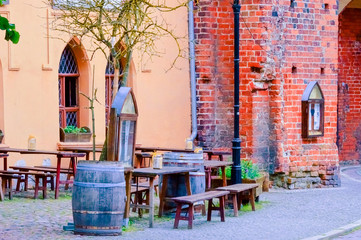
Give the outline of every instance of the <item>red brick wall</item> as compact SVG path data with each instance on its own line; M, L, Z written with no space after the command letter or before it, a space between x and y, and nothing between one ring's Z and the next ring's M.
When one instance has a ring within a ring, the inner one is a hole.
M338 19L336 13L337 6L336 1L330 1L325 8L324 1L295 2L295 7L290 7L290 2L285 1L274 3L268 0L243 0L241 5L240 50L240 109L241 114L240 131L242 142L242 158L247 158L259 163L263 169L285 175L280 184L290 188L307 187L311 184L338 184L338 179L334 172L338 165L338 153L336 145L337 107L337 39ZM215 0L211 1L199 0L195 21L196 33L196 61L197 70L199 140L207 147L216 148L230 148L233 131L233 14L230 1ZM308 82L318 80L325 97L325 136L310 140L301 138L301 96ZM297 178L312 178L312 183L304 185ZM292 74L292 67L296 68Z
M338 85L339 89L339 95L338 110L339 114L338 123L338 141L340 161L361 161L361 121L360 123L361 115L361 17L361 9L346 9L340 14L339 29L339 81Z

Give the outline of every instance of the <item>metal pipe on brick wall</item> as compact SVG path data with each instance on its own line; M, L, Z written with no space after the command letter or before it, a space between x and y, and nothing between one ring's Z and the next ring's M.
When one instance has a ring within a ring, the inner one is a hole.
M188 6L188 20L189 42L189 50L190 66L190 70L191 92L191 111L192 127L192 131L191 135L187 140L187 146L190 141L192 144L197 135L197 126L196 95L196 87L195 66L195 47L194 40L195 42L194 31L194 17L193 13L194 9L193 5L193 1L189 1ZM192 146L193 148L193 143Z
M234 138L232 141L232 157L233 163L231 171L231 178L232 184L242 183L242 175L240 159L241 141L239 135L239 107L240 109L239 100L239 60L239 30L240 26L239 23L240 7L239 0L234 0L232 7L234 15Z

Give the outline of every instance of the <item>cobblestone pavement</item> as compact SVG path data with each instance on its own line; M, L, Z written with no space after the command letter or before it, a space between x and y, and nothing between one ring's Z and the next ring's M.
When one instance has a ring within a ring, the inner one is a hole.
M272 189L269 193L265 193L261 195L262 208L259 204L255 212L250 211L242 212L239 217L232 217L232 210L227 210L226 222L220 222L219 216L215 215L211 222L207 222L205 217L197 215L192 230L188 230L186 221L181 221L179 229L172 229L174 218L167 218L159 220L156 216L156 222L153 229L148 228L148 213L141 220L134 218L134 212L130 221L134 222L133 226L121 236L115 237L89 237L73 235L72 232L63 231L62 226L72 221L70 193L66 194L62 191L62 196L57 200L52 199L53 193L49 194L51 198L45 200L39 199L35 200L22 197L9 201L0 202L0 239L8 240L17 239L152 239L160 240L177 239L205 239L209 240L214 239L276 240L283 240L301 239L322 234L359 220L361 215L361 177L357 171L361 171L361 166L343 169L342 178L342 186L338 188L332 188L288 191ZM353 237L351 233L343 237ZM339 239L361 239L359 238L343 238Z

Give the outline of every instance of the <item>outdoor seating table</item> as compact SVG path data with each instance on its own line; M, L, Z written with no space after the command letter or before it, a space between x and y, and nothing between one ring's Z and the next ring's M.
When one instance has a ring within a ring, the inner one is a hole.
M225 169L226 166L230 166L234 163L232 162L225 161L209 160L205 160L204 163L205 170L206 176L206 181L207 189L210 189L211 187L211 169L214 168L221 168L222 172L222 186L227 186L227 181Z
M212 160L212 156L218 156L219 161L223 161L224 159L223 160L223 155L231 155L232 153L228 151L224 151L208 150L203 150L203 152L207 154L208 158L208 160Z
M87 160L91 159L90 158L90 153L94 152L92 147L83 147L69 146L65 146L67 147L62 147L58 150L63 151L71 151L77 153L85 153L86 159ZM95 152L102 152L102 150L101 148L97 148L96 147Z
M143 147L137 146L136 145L135 150L138 150L144 152L150 152L161 151L178 152L186 152L190 153L195 151L188 149L179 149L171 148L155 147Z
M163 214L163 212L165 197L166 190L167 188L168 176L174 174L185 174L185 181L186 185L187 195L191 195L191 187L190 183L189 172L197 171L197 168L173 167L163 167L162 169L144 168L139 168L132 171L133 176L138 177L144 177L149 178L149 195L150 197L149 202L149 206L140 206L143 208L149 208L149 227L152 229L154 220L154 178L159 175L159 176L163 176L162 183L162 189L160 190L159 201L160 199L159 211L158 215L160 218Z
M57 157L57 171L56 175L55 194L55 199L59 198L58 197L59 191L59 184L68 184L73 182L68 180L62 181L60 181L60 176L61 162L63 158L70 158L71 164L73 171L73 172L75 176L76 168L76 158L79 157L84 157L86 153L77 153L65 152L57 151L37 150L19 149L13 148L0 148L0 153L17 152L21 154L39 154L52 155L56 155Z

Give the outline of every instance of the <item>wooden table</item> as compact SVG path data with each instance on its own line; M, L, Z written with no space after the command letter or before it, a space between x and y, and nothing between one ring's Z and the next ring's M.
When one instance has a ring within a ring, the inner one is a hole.
M70 151L78 153L85 153L86 159L87 160L91 159L90 158L90 153L94 152L92 147L81 147L71 146L67 146L65 147L61 147L60 151ZM96 147L95 152L102 152L102 150L101 148L97 148Z
M55 199L59 198L58 197L59 191L59 185L62 184L68 184L74 182L69 180L61 181L60 180L60 176L61 162L63 158L70 158L71 167L73 168L74 176L76 172L76 161L77 157L84 157L86 153L77 153L65 152L57 151L37 150L20 149L12 148L0 148L0 153L17 152L21 154L39 154L52 155L56 155L57 157L57 169L56 178L55 195Z
M191 153L195 152L193 150L185 149L166 148L160 147L142 147L138 146L138 148L136 145L135 150L138 150L144 152L149 152L162 151L179 152L184 152Z
M205 160L204 163L206 178L206 185L207 189L210 189L211 187L211 175L212 169L217 168L221 168L222 174L222 186L227 186L227 181L225 168L227 167L225 166L230 166L234 163L232 162L225 161L209 160Z
M232 153L228 151L224 151L208 150L203 150L203 152L207 154L208 158L208 160L212 160L212 156L218 156L218 159L221 161L225 160L223 159L223 155L232 155Z
M0 158L3 159L3 170L5 170L6 172L7 168L7 158L9 155L5 153L0 153Z
M134 207L149 209L149 227L152 228L154 220L154 178L159 175L159 176L163 176L162 183L162 188L160 191L159 199L160 199L159 213L158 216L161 217L163 213L164 204L167 185L168 176L174 174L185 174L185 180L187 192L188 195L191 195L191 187L190 183L189 172L193 172L199 170L196 168L172 167L163 167L162 169L142 168L134 169L132 173L134 177L144 177L149 178L149 195L150 197L149 202L149 206L141 205L134 204ZM130 198L130 196L127 197Z

